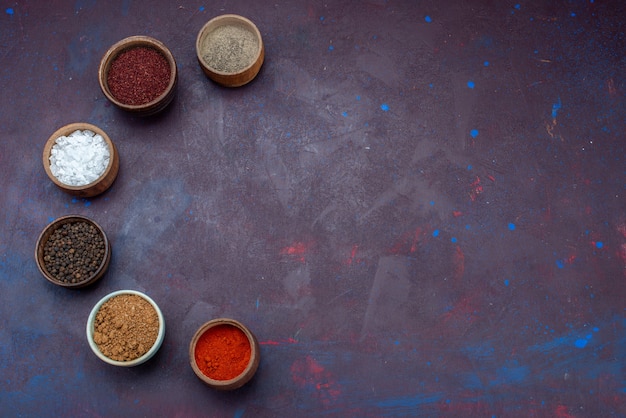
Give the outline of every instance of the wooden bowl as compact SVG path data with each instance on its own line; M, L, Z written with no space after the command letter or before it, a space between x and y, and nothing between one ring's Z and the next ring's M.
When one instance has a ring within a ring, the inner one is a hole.
M242 16L231 14L227 14L213 18L204 25L198 34L196 41L196 50L197 58L202 69L207 76L218 84L229 87L238 87L246 84L253 80L259 72L264 60L264 46L260 32L253 22ZM244 42L256 44L256 49L250 48L244 58L244 54L239 50L240 56L235 59L228 59L224 56L220 56L219 52L235 41L240 47Z
M86 217L78 215L67 215L59 218L47 225L40 234L36 243L35 256L38 269L47 280L56 285L68 288L81 288L92 284L101 278L107 270L110 262L111 254L111 245L102 227L94 221ZM59 228L66 224L76 223L77 222L85 222L95 227L104 240L105 252L103 259L95 271L87 279L74 283L61 281L48 271L44 259L44 251L46 243L52 234Z
M161 310L154 300L145 294L134 290L118 290L107 295L98 301L91 311L88 318L86 326L86 332L88 343L94 354L103 361L111 365L123 367L131 367L139 365L146 362L156 354L163 342L165 334L165 321ZM96 319L96 315L104 303L113 298L120 295L136 295L147 301L155 310L159 321L159 325L157 337L151 348L143 355L133 360L125 361L118 361L110 358L103 354L94 339L94 326Z
M103 130L96 126L88 123L71 123L60 128L51 135L44 146L43 155L43 165L47 175L53 182L57 186L65 192L80 197L92 197L102 193L108 189L113 183L117 176L119 168L119 156L116 147L109 137ZM109 164L101 176L94 181L88 184L80 186L73 186L62 183L52 172L50 168L50 157L52 148L59 137L66 136L77 130L89 130L103 137L104 141L108 144L110 156Z
M189 346L189 353L190 363L193 370L197 377L207 385L215 389L222 390L233 390L239 388L251 380L258 368L260 360L260 350L258 342L255 336L248 328L238 321L227 318L218 318L207 322L200 327L194 335ZM251 350L250 359L244 370L237 376L228 380L218 380L205 375L200 369L196 361L196 349L199 339L204 333L217 326L225 326L234 327L240 330L247 338Z
M148 116L153 115L161 111L167 107L174 97L178 80L177 67L174 57L168 48L161 42L151 37L145 36L131 36L120 41L111 46L101 60L98 73L99 83L102 91L109 101L119 108L129 112L138 116ZM112 64L119 55L121 53L136 47L144 47L151 48L157 51L165 58L169 65L170 75L169 83L165 89L158 97L147 103L136 105L124 103L116 98L109 87L108 81L108 75Z

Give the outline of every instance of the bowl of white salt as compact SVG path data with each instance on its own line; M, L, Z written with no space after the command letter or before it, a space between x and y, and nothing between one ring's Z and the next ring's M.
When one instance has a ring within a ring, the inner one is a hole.
M207 76L216 83L228 87L238 87L247 84L257 76L263 63L265 51L261 35L255 24L245 17L233 14L226 14L214 18L208 21L199 32L196 41L196 50L197 58L202 69Z
M107 134L97 126L87 123L79 122L63 126L51 135L44 146L43 155L43 163L45 171L54 184L67 193L80 197L93 197L106 191L113 183L117 176L119 168L119 156L115 146Z

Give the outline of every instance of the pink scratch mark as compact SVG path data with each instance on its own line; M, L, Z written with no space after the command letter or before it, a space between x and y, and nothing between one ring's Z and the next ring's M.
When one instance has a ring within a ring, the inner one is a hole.
M341 386L335 380L332 374L316 361L312 356L308 355L303 359L296 360L291 366L291 377L295 384L304 388L310 388L316 390L315 394L322 404L327 407L333 404L341 394Z
M301 262L306 262L305 255L313 245L310 243L297 242L289 246L285 247L280 250L280 254L283 255L295 256Z
M463 277L465 266L465 257L463 252L460 247L461 246L456 246L455 252L453 256L454 276L457 280Z
M259 345L265 345L276 346L288 344L293 344L298 343L298 341L292 338L286 338L288 339L278 340L279 341L273 340L261 341L260 340Z

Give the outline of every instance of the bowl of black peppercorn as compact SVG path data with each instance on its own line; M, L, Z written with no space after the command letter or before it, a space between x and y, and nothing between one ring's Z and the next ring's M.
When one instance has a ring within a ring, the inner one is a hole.
M58 218L46 226L39 236L36 246L35 255L38 269L47 280L56 285L69 288L82 288L95 282L103 276L108 268L111 256L111 245L102 227L92 219L78 215L69 215Z

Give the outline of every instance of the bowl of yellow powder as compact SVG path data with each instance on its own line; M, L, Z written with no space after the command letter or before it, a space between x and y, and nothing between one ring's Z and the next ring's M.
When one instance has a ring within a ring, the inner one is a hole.
M226 14L214 18L207 22L198 33L196 44L196 50L197 58L202 69L209 78L218 84L229 87L238 87L247 84L256 77L264 61L264 47L261 34L253 22L242 16L231 14Z

